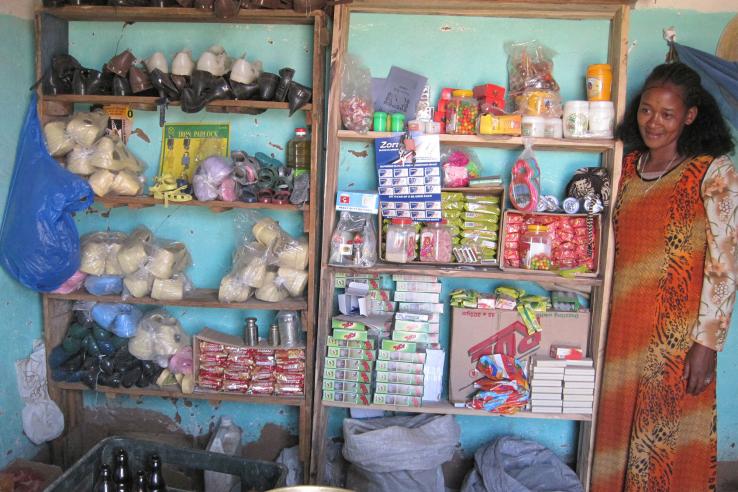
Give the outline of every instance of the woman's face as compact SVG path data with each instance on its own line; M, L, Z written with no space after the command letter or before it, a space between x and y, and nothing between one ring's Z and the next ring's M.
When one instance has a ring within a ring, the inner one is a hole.
M641 96L637 117L640 134L645 144L652 153L659 150L676 153L678 140L685 126L691 124L697 116L697 107L687 108L684 102L679 87L669 84L646 89Z

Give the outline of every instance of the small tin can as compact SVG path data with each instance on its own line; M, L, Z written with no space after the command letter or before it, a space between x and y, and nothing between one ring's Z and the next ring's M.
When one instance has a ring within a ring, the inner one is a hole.
M278 324L271 324L268 337L268 342L270 346L278 346L280 343L280 339L279 328Z
M258 344L258 326L256 322L256 318L250 317L246 319L246 323L244 327L244 341L245 345L250 346L254 346Z

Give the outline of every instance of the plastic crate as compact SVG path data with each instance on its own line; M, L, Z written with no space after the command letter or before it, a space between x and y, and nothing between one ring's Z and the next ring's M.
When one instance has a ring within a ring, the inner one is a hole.
M185 472L193 472L214 471L240 476L242 491L265 491L285 485L287 470L284 465L271 462L253 460L200 450L175 447L150 441L131 439L120 437L110 437L101 441L91 449L76 463L50 485L44 492L75 492L91 490L102 464L112 464L114 451L118 448L124 448L128 454L129 466L133 476L140 469L147 470L152 455L160 455L163 467L174 467ZM186 492L181 489L168 487L169 492Z

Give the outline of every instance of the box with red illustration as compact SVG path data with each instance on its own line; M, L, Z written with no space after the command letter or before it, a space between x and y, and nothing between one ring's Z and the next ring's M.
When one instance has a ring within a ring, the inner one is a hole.
M465 402L475 391L473 383L482 377L476 369L476 363L482 355L500 353L526 359L536 353L548 355L551 345L563 345L582 348L587 353L590 319L590 312L562 312L554 311L535 313L542 328L541 332L530 335L526 327L517 311L457 308L452 309L452 331L449 378L449 399L453 402Z
M581 267L587 271L575 271L574 275L595 276L599 273L599 257L601 234L601 215L540 213L525 213L514 210L506 210L503 215L501 235L500 268L507 271L530 271L523 267L525 261L524 256L527 250L533 253L532 248L526 248L526 234L533 230L548 237L550 248L546 248L546 253L537 256L543 257L543 269L536 269L536 272L555 274L555 270L566 270Z

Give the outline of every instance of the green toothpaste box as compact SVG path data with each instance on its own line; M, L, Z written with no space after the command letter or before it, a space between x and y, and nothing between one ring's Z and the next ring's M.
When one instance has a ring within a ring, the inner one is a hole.
M352 382L337 380L332 380L324 379L322 388L323 390L343 392L349 393L366 394L370 394L370 384L357 382Z
M413 385L423 385L424 381L424 376L422 373L422 365L420 374L415 373L393 372L376 370L376 383L389 383ZM382 361L386 363L390 361Z
M397 361L401 362L424 363L427 355L423 352L401 352L388 350L380 349L378 355L378 360ZM398 343L397 341L392 343Z
M381 349L385 351L400 352L405 352L414 353L416 350L416 344L412 342L406 342L384 339L382 343Z
M386 360L377 360L376 365L377 375L381 371L388 372L405 373L415 375L423 375L424 371L424 364L421 363L405 362Z
M346 329L334 329L332 336L337 339L344 340L355 340L366 341L368 338L368 334L366 331L362 331Z
M372 371L373 367L373 361L354 359L325 357L325 368L338 369L347 369L357 371Z
M366 350L358 348L332 347L327 347L327 356L333 358L337 358L358 359L372 361L376 359L376 351L372 350Z
M375 348L374 341L375 340L369 339L363 341L359 340L348 340L338 339L334 337L330 336L327 339L327 347L335 347L366 350L372 351Z
M409 396L418 397L422 397L424 387L421 385L415 385L391 383L377 382L375 392L388 394Z

